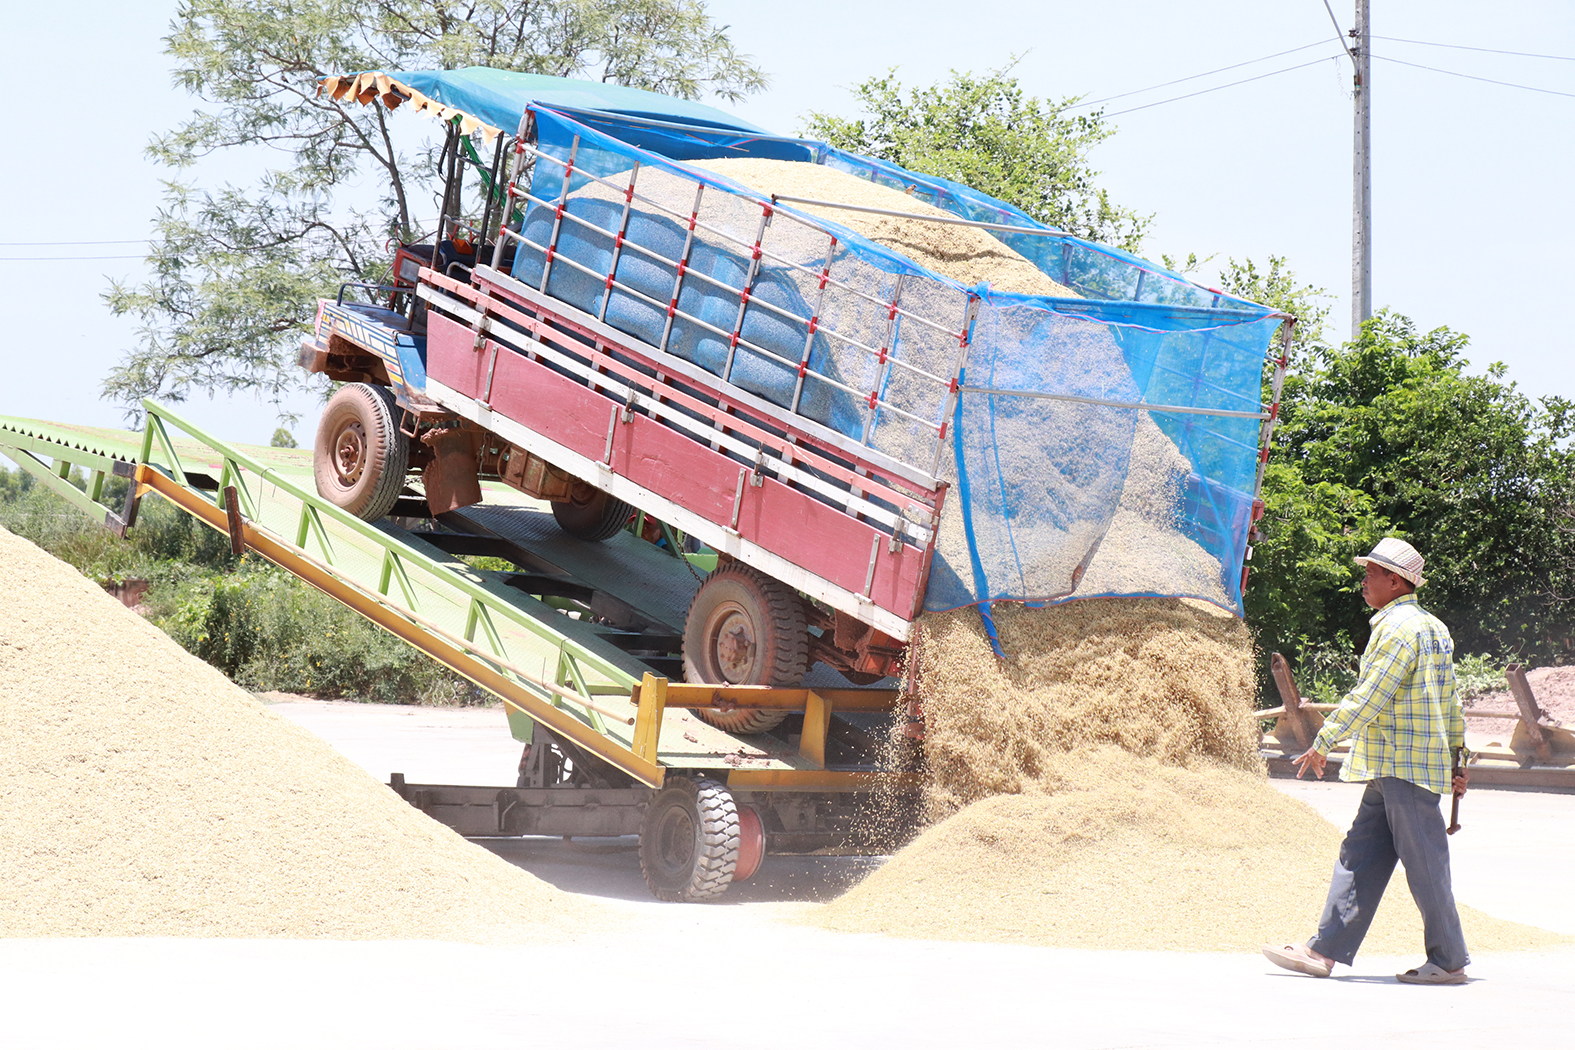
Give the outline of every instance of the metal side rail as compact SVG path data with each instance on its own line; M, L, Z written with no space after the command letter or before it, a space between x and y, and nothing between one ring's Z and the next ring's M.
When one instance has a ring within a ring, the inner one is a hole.
M388 521L367 524L313 492L309 452L242 447L220 441L156 402L144 401L147 424L142 434L0 417L0 451L81 510L124 536L143 497L154 492L187 513L351 608L502 700L516 736L527 741L537 724L651 788L660 787L668 770L700 771L742 791L869 791L896 774L865 761L838 763L834 711L891 711L898 701L891 690L825 690L698 686L667 682L597 633L597 628L503 582L508 574L480 572L433 543ZM739 707L787 711L804 716L798 738L729 735L691 715L695 708L733 709ZM107 478L132 479L122 507L103 505ZM90 472L86 492L71 482L73 467Z

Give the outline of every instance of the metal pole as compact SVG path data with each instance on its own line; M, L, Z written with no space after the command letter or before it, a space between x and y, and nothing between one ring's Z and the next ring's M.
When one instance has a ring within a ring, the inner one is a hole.
M1370 33L1369 0L1356 0L1356 26L1350 32L1354 65L1353 231L1352 248L1352 341L1360 337L1362 324L1372 316L1371 244L1370 67Z

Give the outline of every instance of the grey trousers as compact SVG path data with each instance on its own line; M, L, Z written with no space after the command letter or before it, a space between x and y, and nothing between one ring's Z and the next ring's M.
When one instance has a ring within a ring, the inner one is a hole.
M1438 794L1399 778L1385 777L1368 782L1353 823L1342 844L1316 937L1308 942L1313 951L1350 966L1366 934L1398 860L1403 863L1410 890L1423 919L1426 958L1445 971L1466 967L1469 959L1452 891L1448 843Z

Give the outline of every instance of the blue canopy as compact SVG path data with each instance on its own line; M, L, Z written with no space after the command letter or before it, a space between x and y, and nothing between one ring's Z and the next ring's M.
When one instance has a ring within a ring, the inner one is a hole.
M516 130L528 105L535 102L556 109L603 112L661 121L765 134L765 130L714 107L621 85L509 71L486 67L470 67L456 70L385 72L390 79L511 134Z

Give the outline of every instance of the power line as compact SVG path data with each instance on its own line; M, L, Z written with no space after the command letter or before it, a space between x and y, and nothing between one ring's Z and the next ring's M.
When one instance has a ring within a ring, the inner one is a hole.
M1117 99L1147 92L1251 65L1301 51L1318 46L1326 41L1315 42L1247 61L1135 90L1121 93L1094 100L1076 103L1066 108L1077 108L1096 105Z
M1328 0L1322 0L1336 31L1336 39L1341 45L1347 56L1351 58L1353 63L1357 61L1356 56L1351 50L1345 39L1336 17Z
M1565 61L1575 61L1575 56L1563 56L1521 52L1417 40L1373 35L1372 39L1428 46L1532 58Z
M1108 117L1112 117L1198 96L1316 65L1329 61L1337 56L1330 55L1308 62L1237 81L1170 98L1112 113L1103 114Z
M26 242L0 242L0 247L78 246L91 245L126 244L145 244L151 242L146 238L127 240L94 240L64 241L58 240Z
M105 255L101 256L64 256L14 257L0 257L0 262L41 262L107 260L142 259L146 257L142 255Z
M1565 97L1575 98L1575 93L1561 91L1502 81L1404 61L1374 54L1372 57L1392 63L1492 84Z

